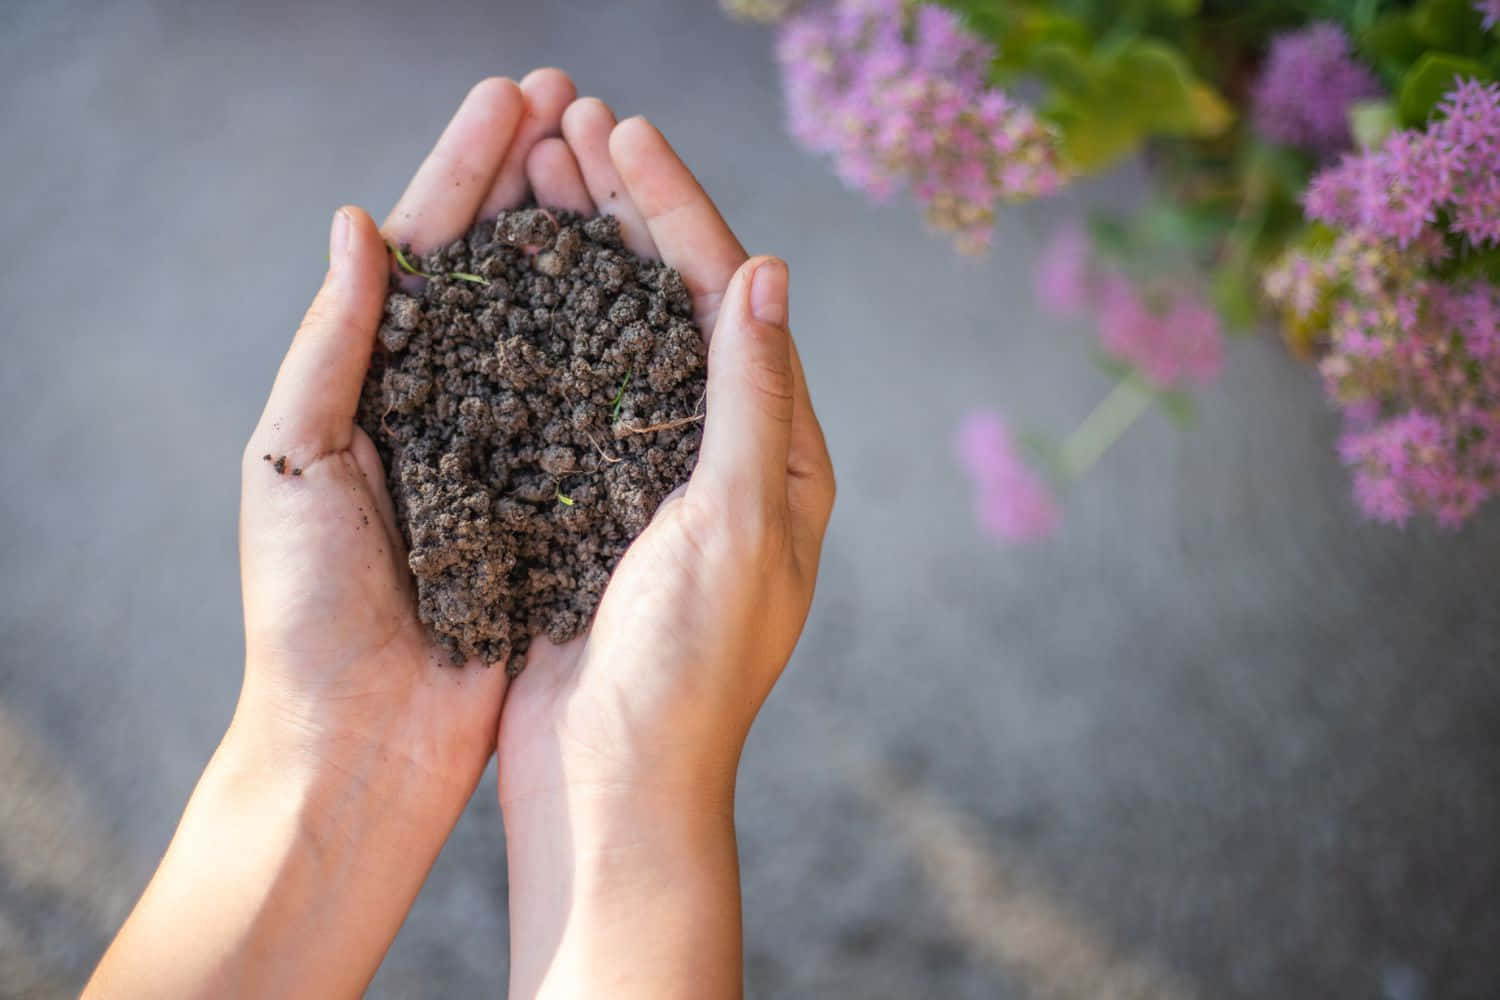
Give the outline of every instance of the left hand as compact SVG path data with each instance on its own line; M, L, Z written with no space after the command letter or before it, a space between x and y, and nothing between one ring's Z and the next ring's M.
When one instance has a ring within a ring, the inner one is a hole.
M492 754L506 679L502 667L452 667L420 620L379 458L354 418L388 288L390 264L381 233L363 210L343 208L334 221L327 278L292 343L244 456L240 536L246 643L244 682L232 725L200 780L158 872L96 970L88 996L356 996L367 986ZM538 143L559 131L562 112L575 95L572 82L558 70L538 70L520 82L489 79L473 88L391 214L383 236L425 252L464 233L475 219L524 202L529 188L526 165Z
M412 819L433 857L469 799L494 748L498 718L507 683L504 669L474 664L454 669L416 614L413 588L379 457L353 418L386 297L390 261L382 238L425 252L462 235L476 219L522 203L529 194L526 161L538 142L559 132L562 113L574 96L574 84L559 70L537 70L519 83L493 77L474 86L380 230L359 208L342 208L334 220L328 276L291 345L244 455L240 537L247 657L243 690L231 733L243 732L280 766L306 774L318 783L354 781ZM279 475L266 455L287 462Z

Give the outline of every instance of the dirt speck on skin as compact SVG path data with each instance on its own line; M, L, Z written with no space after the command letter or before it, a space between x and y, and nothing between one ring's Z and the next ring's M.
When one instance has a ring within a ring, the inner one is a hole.
M584 630L620 557L670 491L688 479L699 452L705 388L705 352L681 275L659 262L638 259L623 247L616 220L529 208L500 214L446 247L410 262L427 277L415 291L393 280L358 416L380 453L417 586L419 614L459 663L471 656L518 674L533 635L564 642Z

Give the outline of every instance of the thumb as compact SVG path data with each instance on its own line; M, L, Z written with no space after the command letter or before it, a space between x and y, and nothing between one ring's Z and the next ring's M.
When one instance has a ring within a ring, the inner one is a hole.
M293 453L301 464L349 446L360 393L383 309L389 276L386 247L369 215L357 207L345 206L335 214L330 233L329 268L323 285L306 314L281 365L254 441L280 453Z
M788 271L784 262L774 257L756 257L739 266L719 310L716 326L709 345L706 418L701 455L691 485L715 491L733 508L751 504L759 511L784 507L786 500L787 463L793 410L793 378L788 318Z

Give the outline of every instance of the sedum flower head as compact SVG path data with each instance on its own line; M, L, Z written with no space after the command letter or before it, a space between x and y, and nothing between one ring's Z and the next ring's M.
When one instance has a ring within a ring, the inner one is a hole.
M1445 526L1456 527L1500 487L1500 288L1485 280L1444 281L1428 274L1433 246L1404 248L1359 232L1343 233L1326 254L1294 253L1267 275L1266 290L1294 322L1310 320L1327 328L1327 352L1320 366L1327 392L1345 414L1339 454L1353 472L1355 500L1368 517L1400 525L1419 513L1429 515Z
M1326 155L1340 152L1352 145L1347 112L1352 103L1379 95L1383 90L1372 72L1353 58L1350 42L1342 28L1330 22L1319 22L1276 37L1253 90L1254 116L1259 131L1272 140Z
M956 456L969 475L973 486L975 515L982 531L996 540L1007 542L1038 540L1054 534L1062 518L1057 499L1042 476L1026 463L1015 444L1011 432L1001 417L992 411L982 410L970 414L960 423L955 442Z
M1091 316L1097 324L1101 346L1108 355L1132 367L1153 387L1168 390L1212 383L1221 373L1224 360L1224 336L1220 316L1196 291L1184 284L1165 282L1140 285L1115 268L1096 261L1086 232L1075 226L1061 227L1040 257L1036 277L1036 292L1044 308L1058 316Z
M1055 134L1027 107L986 83L993 47L963 28L957 15L940 5L906 0L831 0L803 10L782 24L777 49L785 86L790 132L811 150L830 155L843 182L882 200L904 187L912 192L935 227L954 232L961 248L974 251L989 244L997 203L1052 195L1064 182Z
M1434 120L1425 129L1393 132L1378 149L1346 156L1338 165L1315 176L1304 196L1307 217L1341 228L1358 230L1406 248L1437 226L1477 246L1500 244L1500 85L1465 80L1440 103Z

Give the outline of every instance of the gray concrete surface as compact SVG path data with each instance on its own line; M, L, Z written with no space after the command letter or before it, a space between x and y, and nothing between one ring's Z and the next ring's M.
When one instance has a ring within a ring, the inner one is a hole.
M993 256L958 260L900 203L873 211L783 138L766 34L722 21L710 1L419 4L363 3L8 4L0 13L3 220L0 502L0 995L53 996L77 988L166 843L183 800L232 711L241 662L234 528L238 455L290 333L321 274L328 214L343 201L388 206L466 87L479 76L556 62L623 111L649 111L685 153L751 249L783 253L794 268L794 320L843 489L809 631L752 737L740 793L750 993L766 997L1482 997L1500 994L1500 635L1494 587L1500 532L1495 511L1457 535L1381 529L1356 520L1330 450L1334 425L1312 376L1269 341L1243 342L1191 435L1149 418L1071 502L1067 536L1053 545L1002 552L975 536L947 442L963 410L987 402L1042 425L1077 419L1103 388L1086 364L1086 333L1039 318L1028 294L1030 261L1058 205L1009 215ZM479 791L370 991L378 997L493 995L505 976L506 890L498 812L490 781ZM1128 172L1071 197L1126 204L1139 189Z

